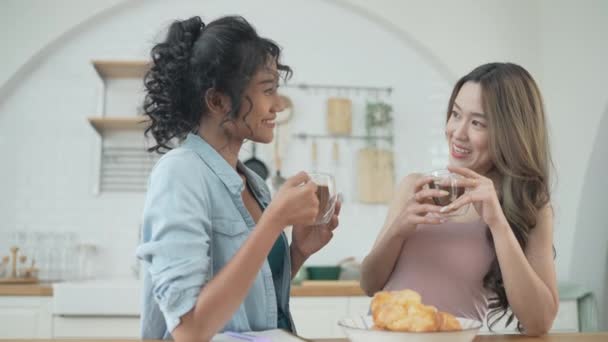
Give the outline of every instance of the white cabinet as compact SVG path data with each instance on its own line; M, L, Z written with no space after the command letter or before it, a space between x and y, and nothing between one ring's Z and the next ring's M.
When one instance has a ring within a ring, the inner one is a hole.
M17 338L21 339L44 338L52 338L51 303L52 297L26 296L2 296L0 299L0 338Z
M310 339L315 338L336 338L344 336L336 322L341 318L348 315L348 297L292 297L290 301L290 307L293 319L299 336Z
M53 316L54 338L139 338L140 333L139 316Z
M31 339L42 338L139 338L139 315L131 304L121 308L118 304L112 311L102 307L95 308L98 313L86 313L74 306L65 307L60 311L56 304L53 310L53 297L35 296L0 296L0 339L13 338ZM346 336L336 322L345 317L368 314L371 298L363 296L325 296L321 297L293 296L290 301L291 311L299 335L306 338L340 338ZM560 307L551 332L578 332L578 318L577 303L574 299L560 302ZM495 333L516 333L514 323L510 328L504 329L504 320L496 324ZM490 334L486 326L481 329L481 334Z
M550 330L551 333L574 332L579 332L578 315L578 308L576 300L562 300L560 304L557 315ZM494 333L499 334L518 334L516 322L512 322L510 326L505 328L505 324L508 317L506 316L495 324L492 332L490 332L484 321L484 325L480 330L480 334L490 334Z
M345 297L324 296L322 297L291 297L290 304L291 311L297 331L298 335L308 339L319 338L338 338L345 337L345 335L337 323L341 318L368 313L371 298L363 296Z
M576 300L568 300L566 301L561 301L560 304L557 315L552 328L551 331L558 332L579 332L578 309L578 304Z
M54 284L53 307L54 338L138 338L140 334L139 302L140 294L140 285L138 280L120 279L112 280L96 280L80 282L68 282Z

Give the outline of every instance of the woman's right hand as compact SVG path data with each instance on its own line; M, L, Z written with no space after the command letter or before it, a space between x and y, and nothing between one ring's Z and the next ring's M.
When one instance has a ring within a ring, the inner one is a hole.
M265 215L271 215L273 220L278 220L282 229L290 225L296 225L309 226L314 224L319 210L319 201L316 194L317 186L314 182L310 181L310 178L307 173L302 171L294 176L287 179L284 184L280 187L275 196L266 210Z
M441 197L449 195L447 191L425 187L428 184L433 180L432 177L424 176L415 182L413 195L409 198L396 218L391 225L390 229L394 231L397 235L404 236L408 234L414 230L418 224L437 224L444 223L446 219L442 217L440 211L442 207L434 204L431 197Z

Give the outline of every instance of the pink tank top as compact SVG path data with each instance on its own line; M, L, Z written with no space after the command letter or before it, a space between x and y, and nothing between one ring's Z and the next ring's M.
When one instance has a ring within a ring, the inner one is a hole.
M488 297L492 294L483 287L483 279L489 269L495 254L486 236L487 226L480 220L474 222L466 223L448 222L438 225L419 225L417 229L405 242L400 256L393 272L384 288L386 290L412 289L420 293L424 304L436 306L439 310L448 312L458 317L463 317L481 321L485 319L488 306Z

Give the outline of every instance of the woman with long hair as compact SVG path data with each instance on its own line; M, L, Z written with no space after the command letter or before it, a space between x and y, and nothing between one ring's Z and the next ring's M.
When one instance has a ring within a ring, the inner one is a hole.
M146 94L144 110L151 123L146 133L151 133L157 143L150 150L164 153L151 173L144 208L142 243L136 253L144 262L144 280L142 308L142 339L174 339L178 341L209 341L218 331L246 331L279 328L295 331L289 308L290 281L306 259L329 242L338 223L339 203L328 225L311 227L318 213L317 187L303 171L288 179L271 200L266 183L237 159L245 139L262 144L271 142L277 113L284 108L277 90L280 79L290 77L291 69L280 62L280 49L273 41L259 36L251 25L241 17L223 17L205 25L199 17L174 22L170 27L166 39L153 47L151 68L144 78ZM293 226L291 246L282 230L288 226Z
M389 210L385 223L369 255L364 259L361 286L369 296L381 290L399 290L407 288L420 292L424 302L457 316L487 321L490 328L511 309L509 321L516 317L520 331L530 335L541 335L549 330L556 315L559 302L556 284L553 244L553 217L549 189L551 161L543 103L539 89L530 74L520 66L509 63L490 63L478 67L460 79L454 87L448 106L445 133L450 153L448 170L461 176L457 185L467 188L467 192L449 205L441 207L433 203L432 198L446 196L446 192L428 186L433 178L420 174L407 175L401 182ZM474 207L461 216L446 217L468 205Z

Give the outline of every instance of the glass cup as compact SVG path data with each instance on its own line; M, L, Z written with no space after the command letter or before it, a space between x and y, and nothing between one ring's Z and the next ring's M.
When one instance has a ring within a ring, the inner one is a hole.
M429 188L447 191L450 194L440 197L431 197L434 204L438 206L444 207L449 205L466 193L466 188L462 186L458 186L457 181L459 179L465 179L460 175L453 173L446 169L438 169L440 170L435 170L428 173L425 175L432 177L433 180L427 184ZM440 214L444 217L451 217L463 215L467 212L469 205L468 203L457 210Z
M315 221L314 225L324 225L329 223L334 212L338 196L336 191L335 180L332 174L313 172L315 173L309 173L310 179L317 184L317 189L316 194L319 201L319 212Z

